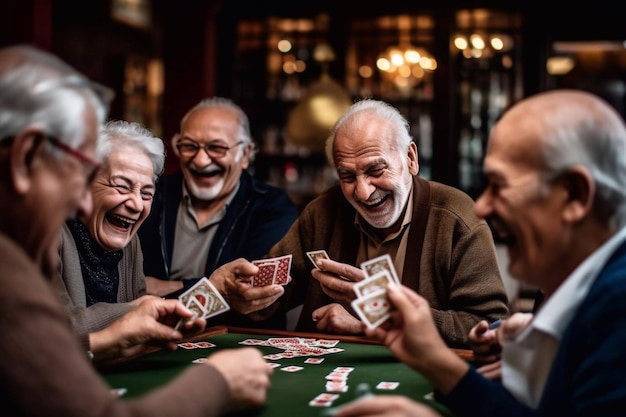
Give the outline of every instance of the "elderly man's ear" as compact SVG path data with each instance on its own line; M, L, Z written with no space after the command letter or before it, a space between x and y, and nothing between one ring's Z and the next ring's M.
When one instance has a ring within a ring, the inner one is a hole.
M583 167L575 167L562 174L559 182L564 189L566 198L562 216L564 221L571 223L577 222L584 218L592 211L596 190L595 183L589 171Z
M180 133L175 133L172 137L170 141L170 144L175 156L180 159L180 155L178 149L176 145L178 141L180 138Z
M419 167L417 149L416 145L413 141L409 146L407 157L408 159L408 164L409 172L413 175L417 175L419 171Z
M18 194L24 194L30 189L33 172L40 166L41 160L39 157L40 148L45 136L40 130L34 129L27 129L15 135L10 146L9 155L10 163L8 169L14 189Z

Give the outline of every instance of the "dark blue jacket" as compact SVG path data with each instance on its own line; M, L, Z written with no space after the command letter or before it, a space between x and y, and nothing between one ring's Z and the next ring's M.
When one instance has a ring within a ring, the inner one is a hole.
M626 244L622 244L606 264L576 312L561 341L538 408L534 410L520 404L498 383L486 380L473 369L469 371L448 396L439 399L459 416L505 416L509 417L526 416L555 416L598 417L624 416L626 412Z
M251 176L247 171L243 171L240 180L240 186L217 230L207 258L205 276L209 277L213 271L222 265L240 257L252 260L262 258L277 241L281 239L298 215L298 210L284 191L261 182ZM159 180L150 214L138 231L144 256L144 271L146 275L168 280L172 258L176 220L179 205L182 200L183 175L180 171L173 174L164 176Z

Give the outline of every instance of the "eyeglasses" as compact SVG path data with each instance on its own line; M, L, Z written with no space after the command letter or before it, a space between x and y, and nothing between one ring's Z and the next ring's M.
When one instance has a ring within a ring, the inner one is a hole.
M228 151L244 143L244 141L240 141L237 143L229 147L210 143L202 146L194 142L188 141L183 142L177 142L176 146L181 156L188 158L195 158L200 149L204 150L210 158L214 159L218 159L222 158L226 155Z
M102 168L101 164L88 157L76 149L73 148L55 138L50 136L46 136L51 145L72 156L79 160L83 165L87 174L87 183L88 185L92 183L101 169Z
M62 142L56 138L51 136L45 135L45 137L50 143L52 145L58 149L78 159L83 165L87 174L87 185L92 183L103 166L101 164L88 157L79 151ZM6 147L11 146L14 140L14 135L9 137L6 137L0 140L0 147Z

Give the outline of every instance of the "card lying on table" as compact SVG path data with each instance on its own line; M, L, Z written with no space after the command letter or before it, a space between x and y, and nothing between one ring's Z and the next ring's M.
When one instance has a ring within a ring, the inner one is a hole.
M288 283L293 255L289 254L283 256L252 261L252 263L259 267L259 272L252 278L252 286L280 285L284 285Z
M214 285L205 277L204 277L185 292L179 296L179 301L189 309L195 312L198 317L209 318L230 310L230 307Z

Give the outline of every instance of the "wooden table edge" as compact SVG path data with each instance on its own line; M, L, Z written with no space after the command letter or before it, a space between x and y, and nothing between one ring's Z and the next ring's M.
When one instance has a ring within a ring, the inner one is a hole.
M181 340L179 343L196 341L205 339L209 337L230 333L236 333L282 337L294 337L338 340L343 342L365 344L382 345L378 342L363 336L330 334L324 333L304 332L270 329L239 327L218 325L207 328L202 332ZM97 367L104 368L132 360L142 356L146 354L162 350L162 348L156 347L148 347L148 348L132 356L103 361L96 364ZM467 349L449 348L461 358L470 362L474 360L474 356L472 351Z

